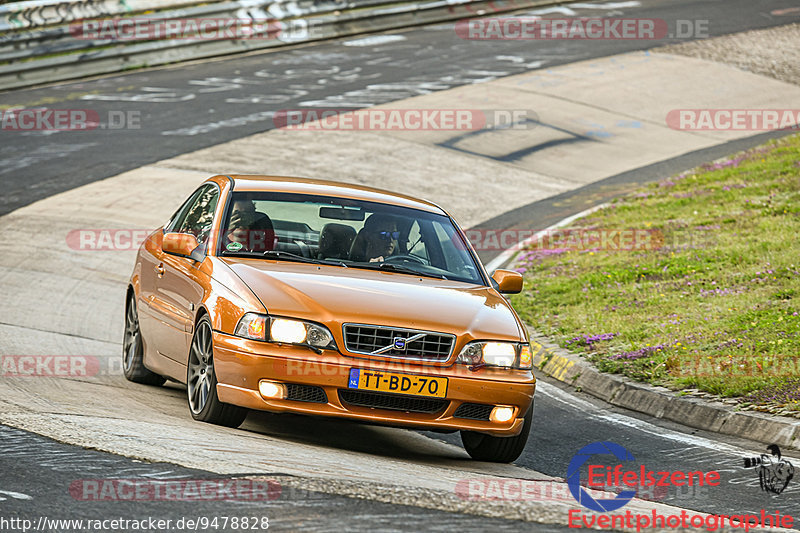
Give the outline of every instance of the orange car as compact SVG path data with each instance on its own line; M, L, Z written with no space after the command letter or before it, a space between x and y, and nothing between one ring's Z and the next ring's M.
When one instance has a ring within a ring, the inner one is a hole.
M516 272L498 270L489 278L461 229L444 210L432 203L380 190L327 181L265 176L215 176L205 181L161 228L151 234L140 248L128 288L123 356L124 375L131 381L159 385L170 379L187 384L189 409L195 419L236 428L250 409L345 418L371 423L447 432L460 431L465 449L474 459L503 462L516 460L525 445L531 425L535 384L526 329L502 294L520 292L523 278Z

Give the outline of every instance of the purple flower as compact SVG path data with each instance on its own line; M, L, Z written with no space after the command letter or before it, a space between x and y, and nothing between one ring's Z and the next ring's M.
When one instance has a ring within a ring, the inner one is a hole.
M523 254L521 258L524 260L531 261L544 258L544 257L557 255L569 252L572 250L565 248L555 248L551 249L532 250L527 252Z
M592 347L594 343L598 342L607 341L612 339L620 333L602 333L604 334L592 335L580 335L566 341L565 344L568 345L574 344L580 346L585 346Z
M739 402L761 403L759 404L770 403L785 403L800 400L800 379L794 378L786 381L782 384L768 386L741 398Z
M730 159L723 161L718 162L711 164L706 164L702 167L707 170L720 170L725 168L732 167L737 168L744 159L744 157L739 157L737 158Z
M638 359L655 354L657 351L662 350L666 347L664 344L659 344L654 346L647 346L638 350L626 352L621 354L612 355L611 359L615 360L619 360L624 359L629 361Z
M701 288L699 295L702 297L716 296L727 295L740 294L746 291L746 287L738 287L736 288L717 288L706 290Z
M744 184L733 184L731 185L727 185L723 186L722 190L725 191L729 191L733 189L739 189L744 188L747 186Z

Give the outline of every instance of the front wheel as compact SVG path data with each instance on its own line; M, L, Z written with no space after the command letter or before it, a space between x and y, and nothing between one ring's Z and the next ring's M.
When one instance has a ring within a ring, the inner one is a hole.
M152 372L145 367L143 361L143 343L139 323L135 298L132 294L128 300L125 317L125 327L123 343L123 375L130 381L151 385L160 386L164 384L166 380L161 376Z
M521 431L517 436L509 437L498 437L471 431L460 431L463 447L474 460L503 463L509 463L517 459L523 451L529 435L532 422L534 408L532 403L524 418L524 423Z
M196 420L229 427L238 427L245 419L248 411L244 408L220 402L216 392L217 381L214 370L213 359L213 346L211 322L205 315L198 323L192 340L187 367L187 387L189 407L192 417Z

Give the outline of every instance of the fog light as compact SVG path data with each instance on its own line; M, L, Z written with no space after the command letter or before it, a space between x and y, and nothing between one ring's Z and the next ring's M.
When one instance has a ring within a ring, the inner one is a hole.
M504 423L509 421L513 418L515 410L514 407L506 406L495 406L492 411L490 415L490 421L497 423Z
M284 384L268 381L259 381L259 391L263 398L278 399L284 399L286 396L286 388Z

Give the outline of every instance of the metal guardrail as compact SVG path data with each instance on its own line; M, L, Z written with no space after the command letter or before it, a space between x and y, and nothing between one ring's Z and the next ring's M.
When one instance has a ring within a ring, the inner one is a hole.
M194 4L182 9L173 9L155 12L149 9L134 15L137 21L147 20L160 21L183 19L208 20L236 20L241 22L261 20L279 21L294 13L304 16L333 12L339 9L352 9L354 3L346 3L335 0L325 0L298 2L272 2L268 4L266 12L260 5L249 5L244 1L228 1L197 5L197 0L187 0ZM75 22L71 25L60 24L55 26L46 25L27 31L9 33L0 37L0 64L32 57L92 49L115 44L106 40L79 38L74 35L80 28L80 20L87 21L88 19L70 19L63 22ZM361 0L358 5L362 7L387 4L390 0ZM102 18L95 16L88 20L125 21L124 17ZM156 2L151 0L141 3L140 7L150 6ZM133 11L124 14L132 15ZM160 0L163 8L164 1Z
M484 15L559 3L564 0L291 0L238 0L204 3L193 0L81 0L75 1L31 0L0 5L0 90L16 88L181 61L205 58L317 40ZM236 22L245 26L267 23L271 32L255 37L244 35L222 39L189 38L144 40L110 40L85 38L81 33L84 24L101 19L118 23L132 17L138 20L175 21L198 19Z
M129 13L139 13L158 10L169 9L198 4L198 0L46 0L30 0L21 2L13 2L0 5L0 32L68 23L72 21L93 18L123 15Z

